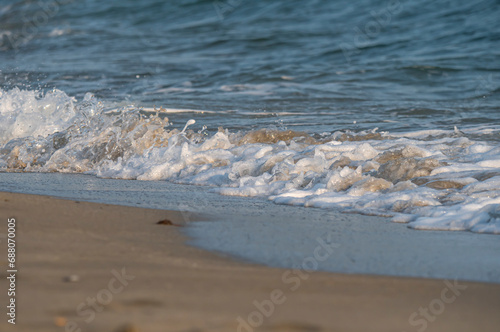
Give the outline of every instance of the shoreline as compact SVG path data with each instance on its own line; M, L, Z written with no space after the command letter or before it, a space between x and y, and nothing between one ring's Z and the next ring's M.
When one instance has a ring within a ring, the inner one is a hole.
M183 216L191 220L197 215L206 217L210 212L210 221L195 223L183 230L190 240L189 244L209 251L222 253L246 261L276 267L288 268L297 266L313 252L319 237L336 244L335 252L319 265L319 270L340 273L428 278L455 279L482 282L500 283L500 261L496 259L500 246L497 235L460 232L427 231L408 229L407 224L395 223L386 218L345 213L338 210L282 205L257 197L224 196L213 192L211 187L176 184L165 181L145 181L97 178L93 175L49 173L26 173L20 174L0 173L0 181L4 191L52 196L72 200L165 210L178 210L189 211Z
M472 282L458 282L430 279L404 278L306 271L274 268L240 262L223 255L211 253L185 244L187 238L179 232L180 227L156 223L161 220L169 219L175 224L182 222L182 215L178 212L83 202L35 195L0 192L0 210L5 218L15 217L17 222L18 290L17 331L39 331L72 330L72 324L83 331L235 331L257 330L262 331L416 331L425 326L427 331L496 331L500 323L497 313L500 306L500 285ZM97 299L96 310L86 302L90 296ZM0 324L2 330L13 329L4 319ZM6 292L1 292L1 302L5 303ZM4 281L6 276L4 267L1 274ZM5 268L6 256L0 261Z

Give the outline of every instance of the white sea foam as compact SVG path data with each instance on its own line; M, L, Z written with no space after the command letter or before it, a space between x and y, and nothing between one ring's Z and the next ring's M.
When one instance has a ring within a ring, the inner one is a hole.
M0 143L4 143L15 138L21 138L31 136L46 136L57 131L61 131L67 128L71 125L76 114L74 105L75 99L68 97L63 91L55 90L43 95L35 91L22 91L17 88L7 92L0 90Z
M223 129L210 135L191 120L182 131L172 128L167 116L176 116L176 110L124 108L107 110L89 94L80 103L57 90L44 94L16 89L9 91L0 91L0 168L5 171L50 172L84 172L101 177L146 180L167 180L179 183L211 185L214 191L224 195L263 196L279 204L299 205L323 208L339 208L347 212L389 216L396 222L405 222L414 229L457 230L500 234L500 147L498 143L500 128L488 127L413 132L398 134L376 131L323 133L314 138L306 133L265 129L234 133ZM184 110L196 117L197 111Z

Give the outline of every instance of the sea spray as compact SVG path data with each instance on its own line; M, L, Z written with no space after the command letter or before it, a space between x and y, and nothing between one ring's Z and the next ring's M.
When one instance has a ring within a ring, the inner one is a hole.
M272 128L232 131L222 128L210 131L198 130L196 121L190 118L180 130L169 122L179 115L162 108L146 109L134 106L108 107L88 93L80 102L58 90L43 92L15 89L0 92L0 113L2 127L0 149L0 167L1 171L85 173L107 178L147 180L166 180L178 183L212 186L214 191L224 195L263 196L277 203L324 208L339 208L344 211L392 217L395 222L408 222L410 227L417 229L465 230L500 234L498 211L500 204L500 148L495 138L500 132L500 127L484 127L399 133L380 132L376 129L354 132L347 130L319 134Z

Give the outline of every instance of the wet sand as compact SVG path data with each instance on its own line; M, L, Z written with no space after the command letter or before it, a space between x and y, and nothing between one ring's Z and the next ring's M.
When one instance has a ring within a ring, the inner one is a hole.
M0 211L4 221L0 230L1 251L6 253L7 218L15 218L17 226L17 247L16 326L8 324L5 313L0 325L2 331L284 331L499 331L500 285L423 279L340 274L271 268L241 262L185 245L186 239L179 231L184 223L183 215L177 212L82 202L25 194L0 193ZM7 303L7 254L1 254L0 302ZM161 220L169 220L173 225L168 222L157 224Z

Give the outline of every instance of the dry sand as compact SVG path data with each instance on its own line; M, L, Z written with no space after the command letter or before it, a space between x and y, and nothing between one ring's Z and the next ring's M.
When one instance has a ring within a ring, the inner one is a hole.
M443 280L438 280L350 275L315 272L295 272L243 263L185 245L185 239L176 226L156 222L167 219L176 224L183 224L182 213L81 202L32 195L0 193L0 208L2 223L0 230L1 266L0 299L5 312L7 301L6 223L8 218L15 217L17 225L17 314L15 326L8 324L5 313L0 323L1 331L238 331L238 316L245 320L250 316L254 325L262 322L258 328L248 326L240 331L500 331L500 285L458 282L460 289L450 289ZM270 298L275 300L273 312L268 318L258 311L254 301L265 304L263 311L270 311ZM93 310L88 301L96 298ZM281 280L285 274L287 282ZM414 325L409 324L412 316Z

